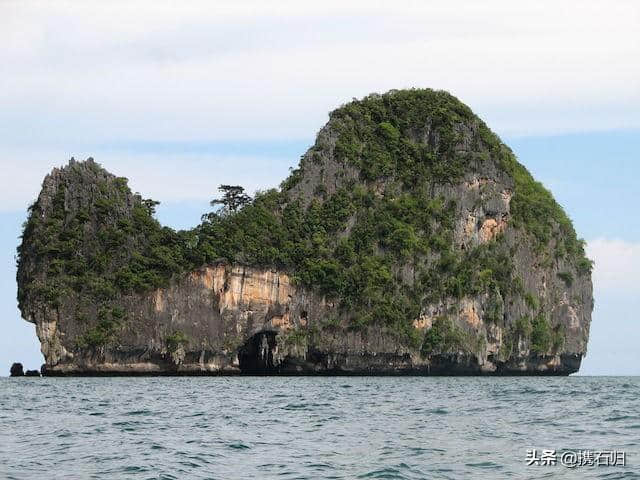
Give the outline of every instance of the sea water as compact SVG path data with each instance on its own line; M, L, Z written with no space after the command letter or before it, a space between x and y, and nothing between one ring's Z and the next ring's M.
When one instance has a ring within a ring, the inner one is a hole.
M160 378L0 378L0 478L15 479L278 479L585 478L640 478L640 378L615 377L519 378L324 377L164 377ZM560 463L564 452L590 452L585 458L604 452L624 453L625 466L567 466Z

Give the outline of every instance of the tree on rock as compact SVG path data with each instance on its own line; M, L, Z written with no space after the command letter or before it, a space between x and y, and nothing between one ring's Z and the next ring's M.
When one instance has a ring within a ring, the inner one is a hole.
M155 215L157 206L161 203L152 199L143 199L141 202L143 206L151 216Z
M217 189L223 194L221 198L215 199L210 202L211 206L222 205L222 210L221 214L234 213L236 212L251 202L251 197L245 193L244 188L238 185L222 185Z

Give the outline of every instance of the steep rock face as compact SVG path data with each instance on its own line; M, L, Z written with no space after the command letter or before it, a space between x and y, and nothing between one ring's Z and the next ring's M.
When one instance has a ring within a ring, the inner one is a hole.
M264 332L285 332L305 323L298 314L301 306L292 302L295 292L286 274L243 267L220 264L201 268L183 276L166 288L119 298L118 303L127 312L126 319L119 327L120 342L117 348L102 346L87 349L65 348L67 336L77 337L82 335L84 326L73 320L73 316L63 311L55 312L51 318L34 316L35 324L48 326L38 330L43 352L52 368L48 373L79 373L89 371L108 373L216 372L239 373L238 351L245 339ZM173 339L175 332L180 332L180 336Z
M91 160L56 169L47 177L27 223L19 251L19 304L25 319L35 323L49 374L371 373L376 374L566 374L577 371L586 349L593 302L589 263L565 213L474 114L448 94L426 90L374 95L337 109L280 192L267 192L235 215L214 215L190 232L174 232L153 220L154 203L130 192L124 179L109 174Z

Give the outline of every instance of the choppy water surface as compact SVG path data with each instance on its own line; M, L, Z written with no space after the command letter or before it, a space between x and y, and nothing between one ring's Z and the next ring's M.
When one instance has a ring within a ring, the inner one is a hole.
M198 378L0 378L0 478L82 479L87 478L177 479L210 478L223 479L462 478L640 478L640 378L366 378L203 377ZM602 468L527 467L525 461L527 448L621 450L629 455L626 468Z

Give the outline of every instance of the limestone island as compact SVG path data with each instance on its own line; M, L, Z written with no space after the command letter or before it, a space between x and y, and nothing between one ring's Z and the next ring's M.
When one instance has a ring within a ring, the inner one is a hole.
M355 375L566 375L577 372L586 350L593 304L590 262L568 216L543 186L516 159L513 153L469 108L447 92L422 89L392 91L355 100L333 111L295 170L277 188L260 192L250 199L239 186L222 186L218 209L204 215L200 226L180 232L161 225L154 217L156 202L131 192L127 179L109 173L91 158L55 169L45 178L38 199L31 205L18 250L18 302L24 320L34 323L45 359L44 375L214 375L218 374Z

